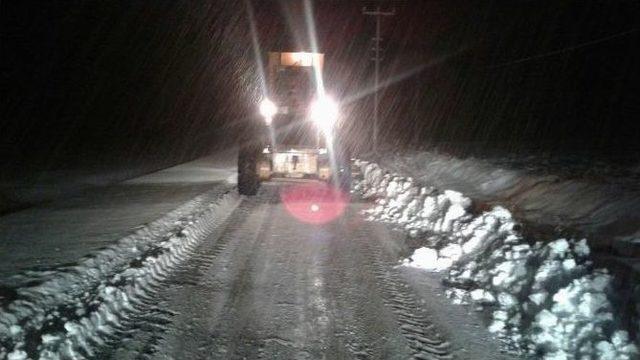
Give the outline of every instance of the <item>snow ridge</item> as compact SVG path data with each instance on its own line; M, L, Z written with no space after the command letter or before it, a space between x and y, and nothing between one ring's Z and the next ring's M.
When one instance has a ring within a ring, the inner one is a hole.
M363 197L376 199L374 208L365 211L369 220L388 222L399 226L411 236L425 238L428 246L416 250L410 258L404 260L401 264L431 271L446 271L447 295L457 304L474 303L491 313L492 322L488 329L502 339L511 350L547 359L633 359L640 355L636 346L626 331L619 328L612 302L612 276L604 269L594 269L589 257L590 250L585 240L559 239L546 243L539 241L530 245L519 232L517 224L508 210L498 206L478 215L471 211L472 200L458 192L447 190L440 192L433 188L417 186L412 178L386 172L377 164L364 161L355 161L364 178L354 186Z
M94 349L104 344L106 340L115 333L123 316L134 311L137 304L177 267L189 259L197 245L231 214L239 202L239 197L234 193L221 194L221 190L217 189L201 195L115 244L83 260L75 266L42 273L30 272L19 276L15 281L22 283L35 279L36 285L17 288L17 298L0 308L0 358L16 359L37 358L49 359L90 357L94 355Z
M608 163L577 157L549 159L529 156L477 158L462 158L435 151L415 151L404 153L386 153L378 160L381 166L392 171L410 175L424 183L441 188L447 188L462 192L470 197L494 202L506 199L517 208L523 210L520 215L529 220L544 224L555 225L559 223L590 233L608 236L614 223L625 223L616 235L623 236L639 230L637 210L640 206L640 173L635 169L626 169Z

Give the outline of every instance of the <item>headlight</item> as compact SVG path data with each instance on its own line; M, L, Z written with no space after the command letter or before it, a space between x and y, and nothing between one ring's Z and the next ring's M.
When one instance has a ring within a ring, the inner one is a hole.
M270 100L265 98L260 104L259 107L260 114L264 117L266 122L270 123L273 117L277 112L277 108L275 104Z
M311 104L310 113L310 117L313 122L323 131L328 134L332 129L334 125L337 120L339 112L337 103L329 97L325 96L317 99Z

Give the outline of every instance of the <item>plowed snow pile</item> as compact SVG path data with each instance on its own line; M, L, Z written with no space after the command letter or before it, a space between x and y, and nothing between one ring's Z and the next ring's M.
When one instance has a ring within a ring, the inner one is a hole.
M190 259L198 245L224 221L238 204L239 198L231 192L221 196L218 190L212 190L193 199L181 207L142 228L135 233L71 266L42 272L29 271L16 276L15 296L4 303L0 303L0 358L17 359L37 358L50 359L96 357L95 351L119 331L121 321L135 313L139 304L147 300L154 289L162 286L162 282L175 270Z
M446 271L446 283L452 287L446 293L456 303L476 303L491 313L491 324L488 329L505 341L508 347L516 351L550 359L633 359L639 356L638 348L619 324L619 315L613 307L612 276L603 269L595 269L589 258L590 250L585 239L560 239L544 242L529 242L519 233L517 224L509 211L499 206L480 214L473 214L470 199L458 192L447 190L440 192L433 188L418 186L413 179L386 172L375 163L356 161L364 177L354 188L365 197L377 199L375 207L366 211L370 220L382 221L396 224L408 232L410 236L423 238L428 246L417 249L410 258L401 264L431 271Z
M577 156L552 159L537 156L504 156L459 158L436 150L399 153L389 152L380 158L379 164L388 170L411 176L421 182L438 188L459 191L469 197L483 201L504 204L518 212L518 217L535 223L574 228L592 236L591 241L598 241L598 237L638 238L640 234L640 216L637 211L640 207L640 166L624 166L602 160L591 160Z

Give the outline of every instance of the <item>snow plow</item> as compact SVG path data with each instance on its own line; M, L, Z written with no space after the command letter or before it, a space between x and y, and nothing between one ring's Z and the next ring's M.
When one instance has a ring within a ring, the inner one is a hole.
M238 191L244 195L255 195L261 182L276 178L293 179L318 179L334 185L344 192L348 193L351 185L351 157L339 132L341 118L338 105L324 90L322 79L324 55L320 53L300 52L269 52L265 79L267 93L257 106L260 116L259 123L253 124L240 148L238 160Z

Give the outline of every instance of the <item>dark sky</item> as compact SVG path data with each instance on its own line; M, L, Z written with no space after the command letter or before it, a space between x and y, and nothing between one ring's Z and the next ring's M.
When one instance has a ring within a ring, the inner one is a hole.
M0 130L2 157L6 166L80 164L88 158L124 161L154 157L186 158L232 142L238 132L253 121L259 90L245 3L241 1L3 1L1 14L1 74L3 93ZM539 151L588 151L606 154L626 153L635 148L640 137L639 112L638 1L386 1L383 5L398 12L383 23L385 55L382 71L384 78L410 75L386 88L382 100L384 133L388 141L408 148L434 142L468 142L507 150L532 149ZM327 55L326 84L339 98L353 100L344 106L354 138L368 138L371 97L355 97L371 84L370 39L374 29L372 19L361 16L362 5L372 5L373 1L315 1L314 10L319 46ZM306 32L301 1L251 1L263 50L308 47Z
M590 151L610 153L621 153L637 146L640 135L640 104L638 100L640 73L638 18L640 1L499 1L495 2L451 2L439 8L434 4L420 9L404 7L415 18L430 19L416 22L411 28L398 26L394 30L394 36L408 43L398 45L397 53L414 52L418 62L426 63L445 56L442 65L427 68L419 76L389 90L388 98L390 113L387 118L402 109L409 119L397 119L399 128L405 129L408 123L413 123L418 142L428 139L443 141L476 141L509 149L521 147L563 151ZM407 104L407 97L414 98L415 108Z

